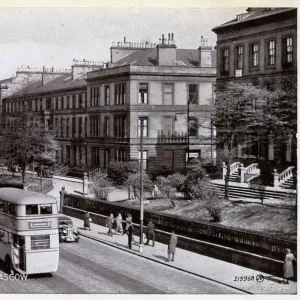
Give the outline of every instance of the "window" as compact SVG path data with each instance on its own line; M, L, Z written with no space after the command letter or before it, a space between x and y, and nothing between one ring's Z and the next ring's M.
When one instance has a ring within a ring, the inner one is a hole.
M55 98L55 107L57 111L59 109L59 105L58 102L59 104L58 98Z
M188 87L188 103L191 104L197 104L198 96L198 86L195 84L190 84Z
M287 37L283 39L283 65L288 65L292 64L293 60L293 38L291 37Z
M83 94L79 93L81 94L78 94L79 98L79 107L82 108L84 107L83 100Z
M60 136L63 137L64 137L64 125L65 119L63 118L61 118L60 127Z
M237 50L237 55L236 60L237 58L236 64L236 68L239 69L243 69L243 56L244 58L243 51L243 46L239 46L235 49L237 49L236 52Z
M273 66L275 65L276 57L276 44L275 40L269 40L271 41L267 41L267 65L269 66Z
M100 166L100 148L92 147L92 165L95 166Z
M171 116L163 116L163 121L162 119L163 123L162 125L163 134L166 135L171 135L173 132L173 117Z
M79 117L78 120L78 124L79 136L77 137L82 137L82 117Z
M105 149L104 152L104 169L105 169L109 166L110 160L110 149Z
M117 150L116 148L115 155L115 160L119 162L120 161L124 162L126 159L126 154L125 149L118 148Z
M66 96L66 109L69 109L70 107L70 96Z
M50 248L50 235L40 235L36 236L31 236L31 248L32 250L37 249L46 249Z
M166 105L172 105L173 103L173 84L165 83L163 85L163 104Z
M97 116L91 116L90 119L91 126L90 127L90 135L91 137L95 137L99 136L98 131L99 121L99 117Z
M38 214L38 205L26 205L26 215L33 215Z
M97 87L93 87L90 89L91 93L91 106L99 106L100 100L100 88Z
M121 104L125 104L125 83L120 83L122 84L115 84L115 104L117 105Z
M75 137L76 129L76 117L72 117L72 137Z
M114 137L125 137L125 125L126 117L124 116L117 116L119 117L115 117L114 122Z
M3 211L3 202L4 201L0 200L0 212Z
M72 99L73 108L76 108L76 95L74 95L73 94Z
M138 103L144 104L148 104L148 84L146 83L139 83L139 94Z
M250 45L250 68L257 68L259 64L259 47L258 43L255 43Z
M147 163L148 165L147 159L148 161L148 154L146 149L144 152L143 150L142 161L143 169L146 170L147 168ZM139 151L139 165L141 162L141 151Z
M66 120L66 137L69 137L70 124L70 120L68 117Z
M51 98L49 97L50 98L46 98L46 109L49 110L51 109Z
M110 101L110 89L109 85L106 85L104 88L104 89L105 105L109 105Z
M58 137L58 118L55 118L55 136Z
M163 155L163 161L162 163L167 167L171 169L173 169L174 165L174 150L164 150Z
M222 52L222 70L220 71L225 72L229 72L229 49L223 49Z
M40 213L43 214L52 214L52 205L50 204L46 204L44 205L40 205Z
M138 124L138 137L142 136L141 135L141 131L143 127L143 137L148 137L148 118L146 117L139 117Z
M197 136L197 119L192 117L190 117L189 120L189 136Z
M85 117L85 119L84 123L85 123L84 127L85 129L84 136L87 137L87 117Z
M0 206L0 211L4 211L2 212L10 214L15 214L16 211L15 206L14 204L9 203L5 201L1 201Z
M104 124L104 136L107 137L109 136L110 127L109 124L109 117L105 117Z

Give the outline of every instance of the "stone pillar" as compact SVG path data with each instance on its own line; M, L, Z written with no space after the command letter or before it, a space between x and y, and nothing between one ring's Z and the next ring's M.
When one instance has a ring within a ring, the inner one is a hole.
M60 192L60 198L59 209L59 213L62 213L63 209L61 208L63 208L63 204L65 196L67 193L65 190L65 187L63 186Z
M227 167L225 162L222 163L223 175L223 180L225 180L226 175L227 171Z
M70 166L73 166L74 158L74 146L71 145L70 148Z
M240 144L239 143L237 147L238 153L237 154L239 157L243 155L242 151L243 149L242 145Z
M292 137L289 137L286 144L286 160L287 162L291 162L292 146Z
M88 193L88 177L86 172L85 171L83 178L83 195L87 195Z
M79 105L79 94L76 94L76 108L77 108L81 107Z
M240 183L244 183L245 181L245 168L243 164L241 163L239 167L240 179Z
M277 173L277 169L274 169L274 174L273 172L274 178L274 187L279 187L279 174Z

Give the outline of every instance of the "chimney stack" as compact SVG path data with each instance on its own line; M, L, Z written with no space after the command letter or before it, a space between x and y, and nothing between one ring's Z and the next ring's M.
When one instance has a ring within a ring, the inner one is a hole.
M160 66L172 66L176 65L176 46L174 43L173 39L174 35L169 33L168 36L168 40L167 44L163 33L162 36L162 43L156 46L157 50L158 64Z
M202 36L201 37L201 44L199 48L198 47L199 53L199 67L212 67L212 52L215 52L212 50L212 46L208 46L208 40Z
M126 43L126 37L124 37L124 43Z

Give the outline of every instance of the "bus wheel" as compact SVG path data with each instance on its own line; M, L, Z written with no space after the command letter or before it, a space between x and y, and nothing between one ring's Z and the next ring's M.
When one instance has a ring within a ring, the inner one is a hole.
M16 273L11 260L9 257L6 257L5 262L7 269L7 270L10 276L11 275L15 275L15 273Z

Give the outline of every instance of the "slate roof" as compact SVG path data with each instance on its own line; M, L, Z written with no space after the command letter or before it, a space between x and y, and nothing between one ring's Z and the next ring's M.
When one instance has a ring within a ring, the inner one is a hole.
M245 15L242 19L238 21L238 19L236 18L213 28L212 31L217 31L220 29L225 28L228 26L230 26L238 24L243 24L250 21L259 19L270 16L281 14L281 13L291 11L297 9L295 8L263 8L259 9L259 8L252 11L247 12L243 15Z
M113 64L114 67L130 64L136 66L158 66L157 49L140 50L131 54L128 56L120 60ZM176 58L177 62L176 67L199 67L199 49L176 49ZM213 63L212 67L216 67L216 62L215 55L213 55Z
M76 88L85 87L86 85L86 80L84 79L80 79L72 80L72 75L70 74L68 75L63 75L58 77L43 85L41 80L28 84L27 86L15 93L10 96L9 98L22 96L26 91L26 94L40 94L61 90L72 89Z

